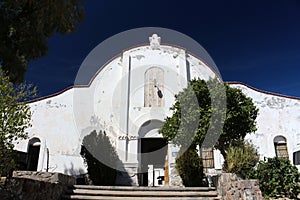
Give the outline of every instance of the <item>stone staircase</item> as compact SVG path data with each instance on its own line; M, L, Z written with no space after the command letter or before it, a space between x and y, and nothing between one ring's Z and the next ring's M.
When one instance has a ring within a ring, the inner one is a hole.
M130 187L122 186L98 186L78 185L74 185L73 187L68 189L63 196L64 200L70 199L93 200L213 200L222 199L218 195L215 188L209 187L190 187L186 188L172 187L138 187L128 186Z

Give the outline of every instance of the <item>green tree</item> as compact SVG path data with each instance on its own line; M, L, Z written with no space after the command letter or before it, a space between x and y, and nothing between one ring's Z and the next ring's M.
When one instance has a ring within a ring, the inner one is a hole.
M230 144L238 143L239 141L243 140L246 134L254 132L256 129L256 119L258 110L253 103L251 98L247 97L240 89L232 88L227 84L220 83L217 79L211 79L207 81L196 79L190 82L187 88L175 95L175 103L170 109L173 113L172 117L167 117L164 124L160 130L164 138L177 145L188 147L190 145L194 148L198 145L202 145L208 131L210 131L211 142L207 142L212 148L213 144L215 148L219 149L226 160L227 154L226 152ZM224 126L222 127L222 121L224 121ZM214 116L211 115L215 112ZM227 104L222 106L222 104Z
M176 168L183 182L183 185L187 187L193 187L202 186L204 185L203 180L203 168L202 161L198 154L196 150L191 148L186 150L181 148L176 158Z
M30 85L23 84L15 85L9 81L9 78L3 74L3 73L0 69L0 134L0 176L4 174L8 175L15 166L14 158L13 153L14 144L18 142L21 139L26 139L28 136L26 129L30 127L30 123L31 115L30 108L26 102L28 98L32 98L35 94L35 89Z
M229 87L229 85L225 83L226 89L226 104L227 106L226 117L222 131L218 141L215 147L220 150L226 160L227 155L226 151L231 144L239 143L240 141L244 139L247 134L253 133L257 130L256 125L256 119L258 112L258 110L254 104L251 98L246 96L240 89L234 88Z
M81 22L83 18L83 9L80 3L84 0L41 0L37 1L33 0L24 0L20 1L12 0L1 0L0 5L0 63L4 72L9 76L11 81L15 83L19 83L23 81L27 66L30 60L36 59L46 55L48 48L48 38L57 33L63 34L75 31L77 24Z

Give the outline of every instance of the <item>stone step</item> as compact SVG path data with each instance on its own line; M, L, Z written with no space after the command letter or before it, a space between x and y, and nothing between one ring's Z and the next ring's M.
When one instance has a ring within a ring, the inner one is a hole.
M78 195L64 195L63 198L64 199L84 200L221 200L221 198L219 197L133 197L123 197L105 196L96 196Z
M119 196L126 197L124 196L133 197L155 197L153 196L162 197L210 197L217 196L217 192L215 191L205 191L207 192L199 191L200 192L192 191L194 192L188 191L132 191L102 190L90 190L80 189L76 189L74 190L69 190L68 189L67 194L71 194L100 196Z
M203 187L143 187L109 186L100 186L78 185L74 185L73 187L67 190L63 196L63 199L81 199L118 200L124 199L150 200L186 200L202 200L200 199L213 200L220 199L217 194L215 188Z
M216 191L216 188L214 187L170 187L166 186L162 187L155 187L129 186L103 186L85 185L76 185L72 186L72 189L80 189L99 190L109 190L128 191L170 191Z

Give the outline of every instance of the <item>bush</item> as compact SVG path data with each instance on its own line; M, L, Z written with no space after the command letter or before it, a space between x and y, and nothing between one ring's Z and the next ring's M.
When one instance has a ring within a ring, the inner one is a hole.
M115 185L116 173L117 173L116 169L116 165L118 160L117 154L114 148L111 144L108 136L100 131L98 135L95 130L88 135L84 137L80 153L84 159L85 163L87 164L87 168L89 177L94 185Z
M226 172L230 173L234 173L238 175L242 178L248 178L248 176L252 173L253 173L254 168L258 162L259 160L259 156L257 151L253 144L247 143L243 141L238 144L234 145L230 145L227 151L227 158L226 156L227 166L222 169Z
M203 186L203 168L202 161L197 152L197 150L193 149L189 149L183 152L181 148L176 159L176 170L177 168L179 174L182 179L183 183L184 186L189 187Z
M253 177L259 180L260 188L265 198L274 197L281 197L296 198L300 191L300 181L299 177L300 177L298 170L295 166L292 165L288 159L280 158L274 157L276 158L268 158L267 162L261 161L258 165Z

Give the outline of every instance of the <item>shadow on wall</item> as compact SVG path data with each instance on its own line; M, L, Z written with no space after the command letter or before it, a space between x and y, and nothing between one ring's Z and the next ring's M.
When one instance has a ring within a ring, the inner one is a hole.
M112 145L106 133L101 131L98 133L94 130L88 135L83 138L83 140L80 153L84 160L87 166L88 176L89 182L88 180L87 184L101 185L111 186L116 185L116 176L121 177L126 180L124 185L131 185L132 183L130 176L125 172L116 170L124 168L122 163L117 154L115 149Z

